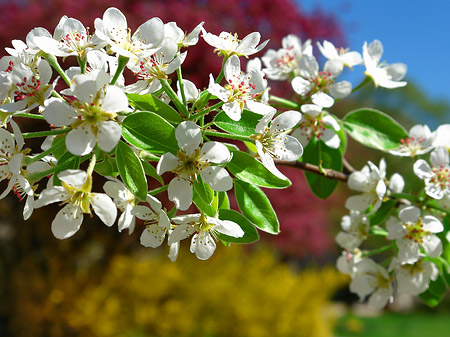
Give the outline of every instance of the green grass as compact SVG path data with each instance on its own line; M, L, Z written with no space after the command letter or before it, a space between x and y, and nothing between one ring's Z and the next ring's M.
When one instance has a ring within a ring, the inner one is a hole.
M424 337L428 336L437 337L450 337L450 313L414 313L408 314L386 313L378 317L357 317L354 315L345 315L338 323L335 333L335 337Z

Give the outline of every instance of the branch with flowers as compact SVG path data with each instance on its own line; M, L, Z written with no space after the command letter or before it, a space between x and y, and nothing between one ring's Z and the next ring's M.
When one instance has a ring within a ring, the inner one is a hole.
M167 240L170 260L176 261L181 240L191 238L190 251L202 260L210 259L216 248L216 243L251 243L259 239L258 229L276 235L281 229L276 214L262 188L284 189L292 184L276 165L289 165L304 170L310 188L319 198L328 198L341 180L357 193L344 203L350 214L343 216L336 242L344 249L337 262L338 270L351 276L350 290L374 307L383 308L393 297L395 292L419 295L428 305L436 305L443 297L450 280L450 220L449 125L442 125L434 133L425 125L416 125L408 132L396 121L385 113L369 108L360 108L339 118L332 113L333 105L369 83L389 89L405 86L406 65L380 62L384 46L377 40L363 46L362 53L335 48L328 40L316 45L326 61L321 68L313 53L312 43L291 35L285 36L279 50L268 49L261 58L249 59L244 72L240 61L263 50L268 41L260 43L260 33L254 32L243 38L224 32L217 36L205 30L203 22L187 35L173 22L164 24L159 18L149 19L134 32L129 29L125 16L117 8L110 8L94 22L95 31L93 35L76 19L63 16L53 34L42 28L33 28L24 41L15 40L0 61L1 129L0 159L1 179L9 182L0 199L13 191L25 203L23 215L27 220L35 209L54 203L63 206L50 225L55 238L68 239L80 229L84 215L95 213L109 228L117 222L119 232L140 230L140 244L154 249ZM422 190L408 192L401 174L395 173L388 179L385 159L377 165L370 162L358 171L345 160L348 136L369 148L407 159L421 156L409 166L422 182ZM189 49L196 45L201 36L223 60L219 75L209 74L209 87L200 91L194 83L183 77L181 68ZM353 68L365 65L364 79L355 89L349 81L337 81L345 67ZM295 100L271 95L269 81L289 81ZM20 122L25 118L43 120L48 123L48 129L23 133ZM76 57L79 66L61 69L59 58ZM32 139L43 139L40 152L34 153L28 145ZM164 192L173 204L169 210L158 200ZM239 210L230 209L229 194L233 189ZM100 181L106 177L102 192L93 192L94 181ZM124 72L133 73L137 81L126 84ZM377 240L363 248L365 242L377 237L385 240ZM145 223L145 228L136 227L136 218ZM149 191L150 182L160 186Z

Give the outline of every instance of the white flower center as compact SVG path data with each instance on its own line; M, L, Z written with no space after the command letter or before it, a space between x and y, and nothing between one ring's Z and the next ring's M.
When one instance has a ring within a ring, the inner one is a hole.
M42 82L34 75L30 78L24 77L20 83L16 83L17 90L14 91L16 101L26 100L29 106L34 103L39 103L40 105L44 105L44 99L45 101L44 92L48 89L48 85L41 86Z
M432 233L423 229L423 223L422 218L418 218L420 219L415 223L404 223L404 224L406 228L406 232L404 238L415 242L421 244L423 243L423 237L427 236L431 234Z
M256 85L250 82L251 77L249 75L245 78L241 78L235 75L234 78L228 80L229 84L225 85L225 89L229 92L228 102L235 101L241 102L242 106L246 102L248 98L254 99L257 95L251 92L251 91L256 89Z
M297 54L294 52L290 50L285 50L285 53L280 56L275 62L278 67L283 69L283 71L288 72L297 67L298 64L297 59Z
M85 55L85 49L90 46L92 45L91 40L91 35L90 37L88 29L86 34L82 33L79 31L71 31L61 38L61 41L66 48L68 48L68 50L77 52L80 56L80 57L84 57Z
M319 139L324 136L325 126L321 118L321 116L319 116L315 118L310 116L306 114L304 114L304 118L301 123L300 126L299 130L302 134L308 141L315 136L318 140Z
M178 151L177 156L179 161L178 165L172 172L183 178L190 180L192 182L196 181L199 173L201 171L210 165L209 160L200 160L200 148L197 148L190 157L186 153L181 150Z
M417 137L411 136L413 137L408 137L400 140L401 145L400 146L399 150L402 151L410 153L412 157L413 156L419 151L424 149L423 143L427 140L426 138L422 137Z
M141 61L139 65L141 71L134 75L139 79L149 80L158 79L166 79L167 75L165 73L165 69L169 66L164 61L165 56L161 51Z
M432 168L434 175L430 180L429 183L433 184L437 186L442 190L446 190L450 188L450 175L449 168L448 166L440 165L442 166Z
M326 92L329 88L334 82L334 78L333 78L331 73L322 71L318 73L318 75L311 80L311 83L315 86L316 90Z
M137 31L131 36L131 28L119 27L120 28L113 27L111 33L113 35L113 39L119 47L136 55L137 54L142 51L144 42L140 40L141 36L139 31Z

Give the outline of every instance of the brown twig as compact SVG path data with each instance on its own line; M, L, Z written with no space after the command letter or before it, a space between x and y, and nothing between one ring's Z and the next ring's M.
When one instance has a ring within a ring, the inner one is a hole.
M320 168L318 166L311 164L297 161L293 162L283 161L279 160L275 160L275 163L282 165L287 166L295 167L305 171L311 172L325 177L332 180L338 180L343 182L347 182L349 174L348 174L330 169Z
M342 161L343 159L343 164L344 168L348 173L352 173L356 171L356 170L343 156Z

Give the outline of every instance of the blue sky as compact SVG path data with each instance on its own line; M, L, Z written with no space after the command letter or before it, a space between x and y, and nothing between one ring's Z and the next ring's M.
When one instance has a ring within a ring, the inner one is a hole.
M407 78L414 80L433 99L445 99L450 102L450 1L442 0L417 1L393 0L297 0L301 7L308 12L319 7L327 12L336 13L344 28L351 49L361 52L364 41L370 42L377 38L383 43L384 51L382 59L389 63L404 62L408 67Z

